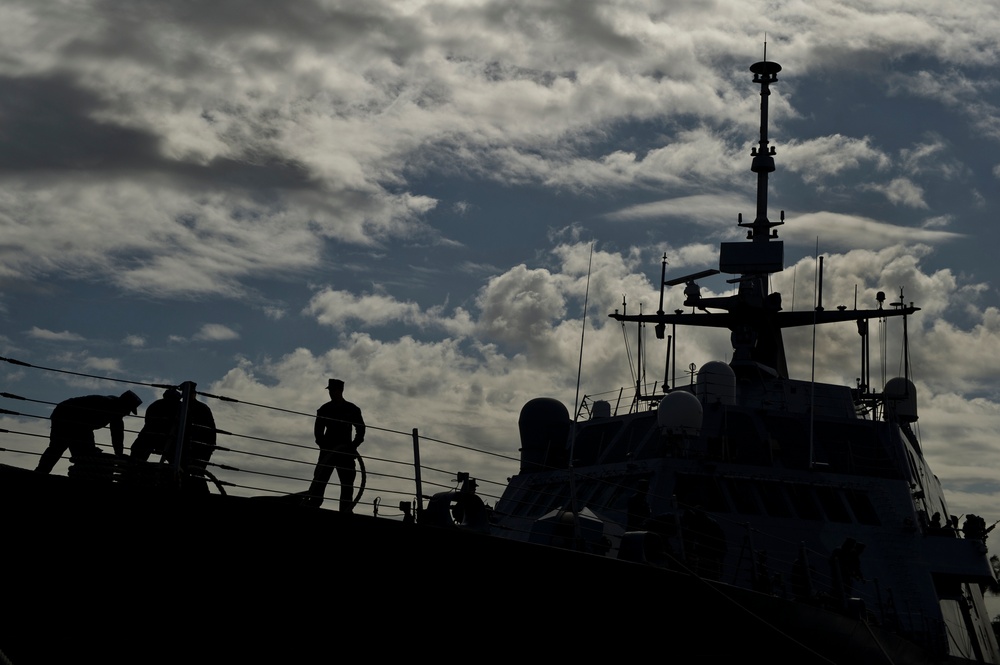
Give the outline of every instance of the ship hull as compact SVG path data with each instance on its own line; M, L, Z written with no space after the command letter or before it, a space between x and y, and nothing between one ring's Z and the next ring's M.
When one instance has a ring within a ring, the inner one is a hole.
M311 661L316 655L370 643L380 656L403 656L427 647L516 651L527 641L561 655L592 655L595 650L633 648L684 654L688 662L766 655L771 662L937 662L914 645L850 617L666 569L464 531L294 506L287 501L208 495L194 496L44 476L0 465L0 501L6 507L3 565L7 572L2 650L14 664L98 658L104 663L155 660L187 662Z

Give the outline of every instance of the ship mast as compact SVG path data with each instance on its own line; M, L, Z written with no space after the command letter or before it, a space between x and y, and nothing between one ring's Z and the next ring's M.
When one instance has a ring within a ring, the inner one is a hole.
M739 227L748 228L747 238L751 243L722 243L720 255L720 272L739 275L739 291L735 305L745 314L743 324L733 328L734 363L755 365L768 368L779 376L787 378L787 369L781 333L774 316L781 308L779 294L768 294L769 275L784 269L783 243L777 239L777 232L774 228L784 221L771 222L768 217L768 175L775 170L775 148L769 144L768 132L770 85L776 82L781 67L778 63L767 61L765 49L765 60L751 65L750 70L754 75L753 82L760 85L760 125L758 146L751 148L751 171L757 174L756 215L752 224L744 224L740 215ZM735 312L734 307L725 307Z
M666 324L730 329L733 348L732 367L738 372L762 373L780 378L789 378L782 337L782 328L850 321L862 322L872 318L911 314L919 309L911 305L892 310L839 307L835 310L782 311L781 294L768 291L770 275L784 270L784 248L775 228L784 224L784 211L780 215L780 222L768 219L768 177L775 169L775 149L770 144L768 133L770 85L777 82L781 66L766 59L765 49L765 59L752 65L753 82L760 86L760 130L758 142L751 150L751 171L757 175L756 214L752 223L744 223L740 214L737 225L747 229L746 241L721 242L718 270L712 269L681 277L665 279L665 264L661 269L661 304L655 315L629 315L617 312L610 315L614 320L655 324L656 337L663 340ZM734 275L728 282L738 284L738 293L728 296L702 298L696 280L719 273ZM663 289L684 283L685 306L693 309L688 313L665 313L662 301ZM672 336L673 347L677 338Z
M775 148L769 145L768 134L769 84L777 81L777 73L782 70L779 64L767 60L753 64L750 69L754 74L754 82L761 85L760 126L760 135L758 147L751 149L752 160L751 171L757 174L756 218L751 225L740 224L740 226L749 226L748 238L756 242L769 242L771 228L781 223L771 223L767 216L768 174L775 171Z

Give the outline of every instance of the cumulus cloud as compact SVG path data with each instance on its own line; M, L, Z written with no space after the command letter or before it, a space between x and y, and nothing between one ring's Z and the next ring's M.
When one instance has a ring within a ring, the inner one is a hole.
M893 205L905 205L909 207L926 209L928 206L924 199L924 193L922 189L907 178L896 178L884 185L871 184L863 188L882 193Z
M521 347L546 339L552 325L564 317L566 305L564 297L553 282L551 273L544 269L529 269L523 264L500 276L491 279L479 296L477 304L482 313L480 324L487 336Z
M200 341L229 341L239 339L241 334L227 326L215 323L208 323L203 325L199 331L194 335L193 339Z
M415 302L401 302L383 293L375 293L356 296L348 292L329 288L325 288L313 296L303 313L314 317L319 323L340 329L353 325L363 327L376 327L396 323L403 323L423 328L429 327L440 328L460 337L470 331L468 316L461 308L447 315L443 305L424 310Z
M837 134L803 141L793 140L782 146L780 156L782 168L799 173L806 182L814 182L847 170L856 169L864 163L870 163L878 170L883 170L888 167L891 161L888 155L872 146L870 138L856 139Z
M139 335L127 335L122 341L125 345L135 348L141 348L145 346L146 340L143 336Z
M899 301L901 290L904 302L921 308L909 321L910 351L916 377L934 392L967 392L987 388L994 370L992 330L999 320L995 308L980 309L969 325L961 326L946 322L948 318L967 311L970 304L978 303L983 295L983 285L958 276L949 269L926 271L921 264L932 256L932 249L925 245L894 245L879 250L857 249L840 254L827 254L824 266L824 306L828 309L842 305L848 308L873 309L878 307L876 295L881 290L886 296L885 308L891 309L890 303ZM854 379L846 372L857 371L854 361L845 366L839 364L859 347L860 339L852 325L824 326L822 333L823 347L817 359L825 380L850 383ZM794 303L797 309L809 309L815 296L815 261L804 259L775 277L775 288L783 293L783 305L787 307ZM902 327L900 319L890 319L885 334L893 338L884 361L892 373L902 372L899 358ZM810 359L800 354L798 359L800 373L807 370ZM830 356L830 349L840 349L841 356ZM807 340L799 337L798 342L803 345Z

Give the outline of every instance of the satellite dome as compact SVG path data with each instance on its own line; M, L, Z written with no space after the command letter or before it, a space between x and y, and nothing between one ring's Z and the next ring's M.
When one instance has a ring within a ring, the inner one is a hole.
M909 423L915 422L918 418L917 407L917 398L915 385L910 381L901 377L895 377L887 382L884 389L884 395L887 405L894 410L896 416L900 422Z
M657 424L666 433L697 435L701 430L703 414L702 406L697 397L687 391L677 390L664 396L657 408Z
M699 398L706 404L719 403L730 405L735 404L736 384L735 373L729 365L720 361L711 361L704 364L698 371L696 379L696 392Z

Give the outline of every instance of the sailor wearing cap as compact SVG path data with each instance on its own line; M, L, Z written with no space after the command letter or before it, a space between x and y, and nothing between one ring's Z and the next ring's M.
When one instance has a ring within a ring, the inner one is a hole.
M124 448L124 417L129 413L135 414L142 401L133 391L129 390L118 396L90 395L67 399L56 406L52 413L49 445L41 456L36 471L46 474L50 473L65 451L69 449L72 457L83 457L101 453L95 443L94 431L110 426L112 443L115 454L122 455Z
M345 400L343 396L344 382L338 379L329 379L327 387L331 400L318 409L314 429L315 440L321 451L308 496L310 504L317 505L322 503L325 490L335 467L341 484L340 503L340 512L353 512L353 485L356 475L356 464L357 448L363 442L366 430L361 411L356 405Z

